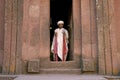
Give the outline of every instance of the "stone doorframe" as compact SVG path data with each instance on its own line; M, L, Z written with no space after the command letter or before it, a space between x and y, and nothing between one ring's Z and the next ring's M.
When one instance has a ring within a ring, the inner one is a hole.
M80 17L80 4L79 6L80 1L79 0L75 0L75 1L73 0L73 4L72 3L73 9L73 24L74 22L73 29L73 36L74 34L73 43L73 54L74 58L73 61L63 62L51 62L49 57L50 55L50 51L49 49L46 53L46 58L41 57L41 67L40 65L41 69L41 70L45 68L46 69L56 68L60 69L62 69L60 68L65 69L63 68L68 69L66 68L71 69L80 69L81 67L81 49L80 51L81 47L80 45L81 43L81 38L77 36L81 36L81 30L80 26L81 28L80 18L77 17ZM45 22L48 23L49 24L50 12L50 8L48 7L50 7L50 0L47 0L42 3L43 5L48 4L49 4L49 5L46 5L45 9L47 6L48 10L46 8L46 10L43 8L41 9L45 11L42 11L41 14L42 16L43 17L45 16L47 19L48 22L46 22L46 19ZM47 44L50 44L50 42L48 42L47 41L46 46L45 48L50 49L50 46ZM44 30L48 29L47 30L49 35L49 25L46 25L48 27L45 29ZM44 14L42 14L42 13L42 12L44 13L45 12L49 12ZM40 21L44 21L42 20L41 19L43 19L44 18L41 18L40 20ZM49 38L50 36L51 35L46 36ZM44 32L46 31L41 30ZM45 14L46 14L48 15L46 16ZM42 23L41 26L43 25ZM41 52L43 52L42 50ZM75 34L77 35L74 35ZM43 46L42 47L43 49Z

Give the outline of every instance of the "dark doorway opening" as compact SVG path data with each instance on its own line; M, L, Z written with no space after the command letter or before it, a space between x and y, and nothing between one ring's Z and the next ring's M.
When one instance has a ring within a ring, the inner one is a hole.
M69 45L69 50L67 58L67 61L69 61L73 60L72 49L72 39L71 41L72 35L71 37L72 29L72 0L50 0L50 47L51 45L53 40L54 32L55 29L58 28L57 23L59 20L63 20L65 24L64 23L64 28L68 30L69 34L69 42L68 47ZM51 52L50 59L52 62L53 60L53 55Z

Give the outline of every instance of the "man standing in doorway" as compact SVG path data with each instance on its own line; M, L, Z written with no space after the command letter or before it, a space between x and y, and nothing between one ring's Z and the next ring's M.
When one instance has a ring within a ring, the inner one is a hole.
M54 53L54 60L57 61L66 61L67 56L68 52L68 32L64 27L63 29L64 23L63 21L58 21L57 26L58 24L59 29L58 27L54 32L54 35L51 49L52 53Z

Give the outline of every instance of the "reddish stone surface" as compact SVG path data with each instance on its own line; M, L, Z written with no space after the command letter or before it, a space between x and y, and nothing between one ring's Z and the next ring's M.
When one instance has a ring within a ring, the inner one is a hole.
M4 32L5 30L4 34L5 32L4 37L4 52L3 65L3 73L8 74L10 69L10 61L11 47L11 40L12 36L11 38L12 28L12 22L11 24L12 20L12 16L11 18L12 14L12 3L11 2L12 0L7 1L5 0L6 1L5 8L5 23Z
M110 40L110 32L109 19L109 9L108 4L109 6L108 1L109 0L104 0L103 3L103 8L104 6L103 11L103 19L104 23L103 21L104 25L104 40L105 38L104 42L105 50L104 49L105 53L104 51L105 55L106 67L106 74L112 74L112 60L111 55L112 57L111 53L111 49L110 51L111 47L110 43L111 45Z
M73 30L74 34L74 41L73 39L74 43L72 44L74 44L73 48L75 49L73 49L74 53L73 51L74 56L74 60L76 60L80 61L81 55L81 49L82 51L81 44L81 39L82 41L81 36L82 38L81 33L81 25L80 21L81 23L80 16L80 9L81 11L80 6L80 1L78 0L74 0L73 3L73 22L74 24L73 25L74 29L73 27L74 32Z
M49 1L45 0L44 1L36 0L27 0L25 1L24 2L24 7L25 5L23 12L24 10L23 15L24 13L23 17L23 21L22 34L22 54L23 60L27 60L34 59L42 57L43 58L45 57L49 58L50 50L50 45L49 41L50 37L49 30L49 14L50 16L49 7Z
M4 0L0 0L0 66L2 66L2 60L3 62L2 58L3 60L3 56L4 44L4 15L5 15L4 11L5 7Z
M95 23L95 14L94 16L95 10L95 3L91 0L81 0L81 19L82 33L82 52L83 64L84 66L84 59L91 59L98 60L95 58L97 54L96 50L97 52L97 48L94 48L97 46L97 42L96 39L97 41L97 36L95 34L97 33ZM87 69L85 70L83 66L84 71L87 71ZM93 67L94 67L94 65L90 66ZM97 62L93 62L94 64ZM88 71L90 71L89 69Z
M10 74L26 72L27 64L29 60L36 59L40 59L40 68L42 72L45 69L53 69L51 68L64 69L66 68L71 69L80 69L82 65L84 70L89 72L91 68L92 72L95 63L95 72L99 71L100 74L118 74L120 71L120 66L119 68L120 62L119 60L120 56L120 49L119 51L120 45L120 35L119 37L120 31L120 27L119 29L120 21L120 14L119 16L120 10L120 1L118 0L96 0L96 4L94 0L80 0L73 0L73 32L73 48L72 50L74 58L73 61L64 62L58 63L60 62L50 62L50 29L49 31L50 23L50 0L23 0L23 3L19 1L15 0L6 0L5 13L4 12L4 2L5 1L1 0L0 6L0 66L2 63L2 58L1 50L3 51L4 48L3 70L3 73L10 73ZM85 61L81 59L92 59L90 63L91 67L85 69L84 65L85 66L88 66L89 61ZM5 25L4 22L4 16L1 15L5 15Z
M91 31L90 18L90 2L89 1L91 0L81 0L81 18L82 32L82 57L85 58L91 58L92 54L91 49Z
M17 6L17 0L14 0L12 1L13 5L12 3L13 8L12 9L14 14L12 14L13 18L12 19L12 23L11 21L12 25L11 38L11 49L10 54L11 52L10 57L10 74L14 74L15 73L15 69L16 65L15 67L16 63L16 45L17 39L16 41L17 37L17 22L18 24L17 20L18 19L17 16L18 11L17 13L17 8L18 4Z
M98 62L98 57L97 59L98 54L97 56L98 52L97 49L98 45L97 42L98 44L97 37L97 32L96 21L97 23L96 18L96 2L94 0L90 0L90 11L91 9L90 14L90 19L91 33L91 45L92 53L92 57L94 61L95 67L96 72L97 72Z
M89 71L94 72L95 70L95 63L94 59L83 59L83 71L86 72L91 72Z
M117 74L118 73L117 70L118 66L117 61L117 59L115 55L117 52L117 48L116 44L117 46L115 35L115 31L114 27L115 29L114 22L114 15L113 17L114 11L114 0L109 0L108 4L109 2L109 15L110 29L110 37L111 43L110 41L111 47L111 56L112 60L111 58L112 66L112 72L113 74ZM112 5L111 6L111 4L112 4Z
M39 16L40 12L40 1L38 0L24 0L24 5L22 6L25 6L23 10L23 20L22 35L22 59L24 60L28 60L40 57L38 55L40 51L40 46L39 48L40 43L39 40L40 42L40 37L39 22L40 24L39 20L40 14ZM35 12L36 11L38 12Z
M50 59L49 55L50 57L50 0L40 0L40 52L39 56L40 58L44 58L45 60L45 58L49 60Z
M119 27L120 23L120 17L119 19L120 15L119 17L120 9L120 4L119 6L120 2L119 0L114 0L116 1L112 1L113 7L111 10L110 20L111 22L111 38L112 52L112 58L113 62L112 60L113 64L113 72L114 74L118 74L120 71L120 66L119 68L120 63L119 59L120 57L119 52L120 54L119 49L120 45L118 44L120 44L119 39L120 41L120 36L119 38L120 33L119 29L120 29Z
M23 0L18 0L18 1L17 5L18 3L17 7L18 5L17 10L18 8L17 12L18 10L17 15L18 15L17 19L18 17L17 22L18 22L17 25L18 25L17 30L17 37L16 40L17 38L16 47L16 62L15 66L16 66L15 70L15 74L21 74L22 72L22 34L21 36L22 30L23 18L23 14L20 13L23 13Z
M102 4L102 0L99 0L96 2L97 6L97 19L98 35L98 49L99 53L98 51L99 56L98 54L99 60L99 73L102 74L118 74L120 71L119 64L120 66L119 57L120 59L119 52L119 38L120 40L119 36L119 32L120 33L118 25L120 24L119 19L120 16L119 15L120 10L119 9L120 6L119 5L120 1L119 0L113 1L115 0L103 0L103 2Z
M80 1L76 0L78 1L74 1L73 4L73 20L75 21L76 20L75 24L74 25L74 30L75 28L74 34L75 34L77 35L74 35L75 41L77 40L80 41L80 36L79 32L80 34L80 27L81 29L80 22L80 14L79 16L80 12L80 3L79 5ZM74 49L79 46L77 44L81 45L80 44L80 42L79 43L77 42L74 42L75 48ZM80 51L76 49L75 52L76 53L80 54L77 52L81 52ZM76 33L76 31L77 31L77 32ZM79 36L79 37L78 38L78 36ZM76 45L77 45L77 46L76 47Z

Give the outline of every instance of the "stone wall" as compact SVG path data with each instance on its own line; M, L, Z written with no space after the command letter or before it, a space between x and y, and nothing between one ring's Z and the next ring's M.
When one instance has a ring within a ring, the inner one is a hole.
M17 73L16 74L21 72L21 67L20 69L21 63L21 47L20 40L21 42L20 37L21 34L20 30L21 32L22 18L22 6L23 8L22 4L23 6L22 0L4 0L5 2L5 9L4 7L5 12L5 16L4 21L5 19L4 26L4 31L3 29L4 33L4 53L3 60L2 73L7 74L13 74Z
M96 0L96 11L97 15L96 19L97 23L98 39L98 53L99 63L98 61L99 65L99 73L102 74L119 74L120 70L120 66L119 68L120 63L119 58L120 58L119 51L120 44L119 39L120 39L118 35L119 35L119 23L120 25L119 18L120 17L119 14L120 9L119 11L120 6L118 5L120 2L119 0Z
M5 15L4 11L5 5L4 0L1 0L0 5L0 73L1 71L3 58L4 44L4 13Z
M119 52L120 44L119 40L120 40L119 34L120 32L119 28L120 20L119 15L120 11L119 8L120 0L73 0L73 49L74 59L72 62L68 62L59 64L60 63L54 63L50 62L50 34L49 30L50 10L50 0L0 0L1 1L0 14L0 38L0 66L2 66L2 72L5 74L17 74L26 73L27 71L27 65L28 61L30 61L34 59L39 59L40 61L40 69L46 69L59 68L63 67L61 68L78 69L82 69L82 72L92 72L102 74L108 74L110 75L115 74L113 75L119 74L120 70L120 62L119 60L120 56Z

